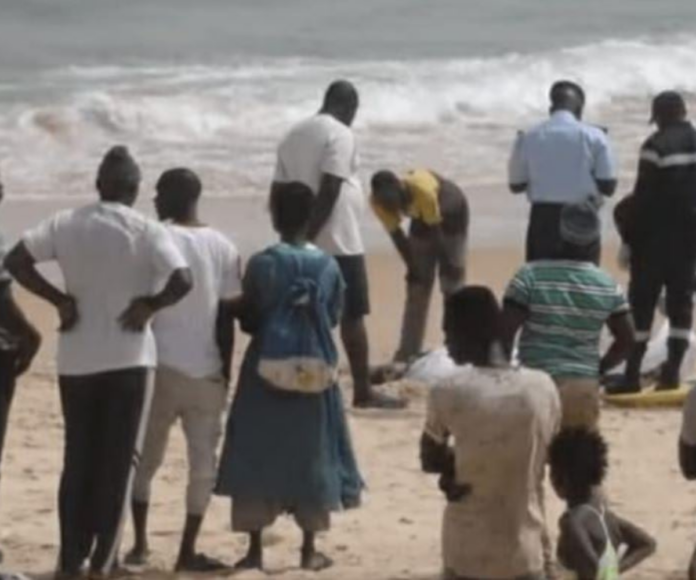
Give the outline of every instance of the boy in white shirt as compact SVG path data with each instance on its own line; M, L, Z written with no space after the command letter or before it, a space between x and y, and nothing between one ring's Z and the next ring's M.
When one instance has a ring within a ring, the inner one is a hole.
M196 540L210 499L216 476L216 452L221 432L221 421L226 405L234 336L233 316L234 300L241 295L241 264L237 249L224 235L202 223L198 217L198 206L202 185L197 175L188 169L176 168L165 172L158 181L155 202L159 218L167 223L169 232L193 273L194 288L179 304L159 314L153 324L158 350L158 363L153 404L141 462L135 480L132 507L135 531L135 545L126 563L140 565L146 564L149 551L146 532L151 483L164 458L169 431L177 419L181 420L188 446L189 476L187 495L187 517L175 571L210 572L225 570L225 565L195 550Z

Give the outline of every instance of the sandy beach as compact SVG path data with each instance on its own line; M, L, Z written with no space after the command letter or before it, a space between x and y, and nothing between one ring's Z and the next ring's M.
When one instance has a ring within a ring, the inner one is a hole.
M279 580L322 578L329 580L436 580L439 572L439 537L443 502L433 478L419 472L418 443L424 416L424 392L407 388L412 400L410 410L394 414L375 412L349 412L354 441L368 487L363 508L334 516L333 529L320 544L336 561L336 566L320 576L303 574L298 568L299 533L290 520L281 520L266 535L268 575ZM0 492L0 541L6 553L6 568L46 578L56 562L58 533L55 507L62 448L62 424L54 375L55 317L45 305L22 294L20 298L47 338L33 372L21 380L11 418ZM649 580L683 577L696 536L696 487L683 481L678 470L676 449L680 420L679 411L621 411L604 409L601 426L611 445L611 471L607 489L613 508L645 527L658 538L659 553L629 578ZM173 565L182 521L186 470L185 449L180 431L174 430L168 456L155 484L151 519L152 569L145 572L148 577L166 576ZM393 254L381 253L370 257L373 309L370 325L373 362L387 361L394 349L400 322L403 295L402 270ZM216 498L211 505L199 548L232 563L243 554L246 540L229 532L229 501ZM500 292L522 258L521 253L507 249L482 249L471 252L469 281L489 283ZM441 305L437 299L432 312L427 345L438 345ZM553 532L562 507L549 490L549 519ZM122 544L126 549L131 543L130 521ZM235 576L241 579L263 578L259 573L246 573ZM239 341L235 363L239 365L245 340ZM613 269L613 252L608 250L605 263Z

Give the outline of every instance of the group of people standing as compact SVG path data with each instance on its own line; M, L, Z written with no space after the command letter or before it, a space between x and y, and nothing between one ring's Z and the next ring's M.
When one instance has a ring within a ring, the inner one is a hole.
M251 258L243 272L238 251L226 237L204 224L197 213L203 185L197 175L186 167L166 171L157 182L155 205L161 224L134 210L141 179L140 167L125 147L113 147L104 157L95 179L100 201L57 214L30 231L0 259L0 453L16 378L29 368L41 338L13 300L10 277L54 306L59 317L58 378L65 428L65 455L59 495L60 545L57 578L81 578L87 563L90 578L107 578L116 572L125 514L130 504L136 540L124 563L145 566L150 555L147 532L151 483L164 457L170 428L180 419L186 438L189 463L186 516L176 567L181 572L216 572L229 567L197 550L196 542L212 493L232 498L232 528L249 536L249 550L235 567L263 569L262 531L283 513L292 514L303 534L299 566L316 572L331 565L331 559L316 548L316 534L329 528L331 511L359 507L364 484L354 453L337 378L338 355L331 333L338 328L350 364L355 408L403 409L407 402L374 389L370 381L369 343L364 319L371 311L361 222L365 203L358 175L358 154L351 127L359 106L358 91L345 80L330 85L319 113L293 127L279 146L269 205L279 241ZM464 285L469 209L465 194L450 179L420 167L401 177L385 169L372 176L370 204L407 268L407 298L396 362L409 363L422 352L429 306L437 276L445 299L444 330L447 348L459 370L431 392L420 452L424 471L438 474L447 503L443 539L444 574L456 580L556 578L544 516L542 489L545 467L550 458L554 487L570 506L561 523L558 560L581 579L610 579L649 556L655 545L645 533L607 510L598 488L607 468L606 447L598 432L600 375L629 358L622 393L639 389L638 370L657 297L664 285L673 332L661 389L678 385L686 328L690 330L692 281L696 265L696 244L689 248L696 208L696 131L687 123L684 101L673 92L658 96L653 111L659 130L642 148L638 183L629 208L616 213L624 241L631 247L631 300L600 267L600 199L616 190L614 165L606 132L581 122L585 97L579 85L564 80L551 87L551 119L518 136L509 165L512 192L526 191L532 203L526 262L509 284L502 307L488 287ZM251 337L229 411L220 460L216 459L232 374L235 321ZM57 261L65 282L61 288L42 275L36 264ZM607 326L615 340L600 358L600 333ZM693 459L692 437L684 440L682 457ZM520 368L512 364L517 336Z
M610 580L640 563L655 551L655 541L638 527L609 510L601 487L608 467L608 449L599 431L600 381L607 372L627 360L624 377L609 393L632 394L642 390L640 369L658 300L665 291L670 330L667 358L655 389L672 390L680 387L682 362L691 333L696 249L696 131L688 121L685 101L677 92L663 92L653 100L652 120L658 127L641 148L637 182L633 192L619 203L614 216L629 258L631 278L628 299L612 277L600 268L602 198L614 194L617 182L607 131L581 122L585 96L578 84L561 80L550 89L551 118L517 137L509 164L510 188L513 193L527 192L532 205L527 237L527 260L507 286L501 306L489 288L471 285L447 295L444 328L449 354L460 369L431 391L420 453L424 471L440 475L440 487L448 500L443 533L443 556L447 578L555 579ZM696 478L696 394L691 392L685 407L680 449L681 470L688 479ZM545 524L543 482L547 463L555 491L568 507L561 519L555 559ZM602 354L600 343L605 326L613 339ZM696 553L689 569L689 578L696 578Z

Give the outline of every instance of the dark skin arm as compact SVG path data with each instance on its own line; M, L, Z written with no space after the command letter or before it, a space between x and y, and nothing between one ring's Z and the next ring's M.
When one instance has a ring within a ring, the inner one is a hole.
M596 179L595 182L598 190L603 196L607 197L611 197L615 193L617 186L617 180L604 180Z
M611 369L614 368L626 359L630 352L635 340L634 330L632 320L628 312L623 314L615 315L608 319L607 325L614 339L610 347L603 357L600 363L600 374L604 374Z
M404 263L406 267L407 271L406 281L410 284L417 284L420 280L420 274L414 264L413 261L412 251L410 243L402 228L399 228L390 234L393 243Z
M685 478L690 481L696 480L696 446L689 445L680 438L679 447L679 461L682 473Z
M503 346L508 356L512 354L515 339L517 334L522 327L529 316L529 312L527 308L509 299L505 299L503 313L502 322L503 328L502 332L503 340Z
M75 327L79 319L78 305L73 297L61 291L50 283L36 268L36 262L24 244L20 241L10 252L5 260L5 267L17 281L21 285L29 291L50 303L56 308L60 319L60 332L66 332Z
M23 375L29 368L41 344L41 335L25 316L13 297L10 282L0 285L0 328L5 329L10 333L11 337L17 341L15 376Z
M323 174L318 195L317 196L315 207L308 229L308 239L315 240L330 218L340 194L343 179L330 174Z
M409 272L412 270L412 253L410 244L408 238L402 228L400 226L398 229L390 233L391 239L396 249Z
M656 549L656 543L654 539L643 530L632 523L611 513L608 515L609 523L616 531L618 535L616 544L623 544L627 546L627 550L620 562L620 572L623 573L634 568L655 553Z
M225 300L219 302L216 324L216 340L223 364L222 373L224 378L228 384L231 380L232 358L234 347L235 335L234 320L238 314L241 301L239 298L234 300Z
M119 321L123 330L133 332L143 332L147 324L158 311L173 305L180 301L193 287L193 279L189 268L179 268L172 273L165 286L160 292L154 295L135 298L121 315Z
M439 487L449 502L456 502L461 500L470 494L472 490L470 485L466 484L457 484L456 477L455 459L453 451L447 444L441 444L436 441L426 433L421 436L420 451L420 455L422 470L426 473L440 475L439 483Z

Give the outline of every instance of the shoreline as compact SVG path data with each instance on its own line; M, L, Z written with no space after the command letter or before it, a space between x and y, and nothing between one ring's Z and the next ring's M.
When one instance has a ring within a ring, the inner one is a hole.
M511 195L504 184L493 185L489 184L468 187L464 183L464 189L470 208L469 249L474 250L505 249L511 251L524 246L525 235L528 219L529 205L524 195ZM243 256L247 257L272 243L275 237L267 210L266 194L260 191L257 196L236 198L232 197L206 196L204 191L201 201L200 215L204 221L229 236L237 245ZM16 241L23 232L58 211L91 203L97 200L97 193L77 196L61 196L56 199L27 197L9 194L10 184L6 184L6 197L0 206L0 230L10 243ZM367 254L391 252L392 248L390 240L369 208L366 202L362 228ZM618 192L602 209L604 243L609 245L618 243L618 237L611 218L612 205L623 195ZM154 218L153 192L141 191L135 208Z

